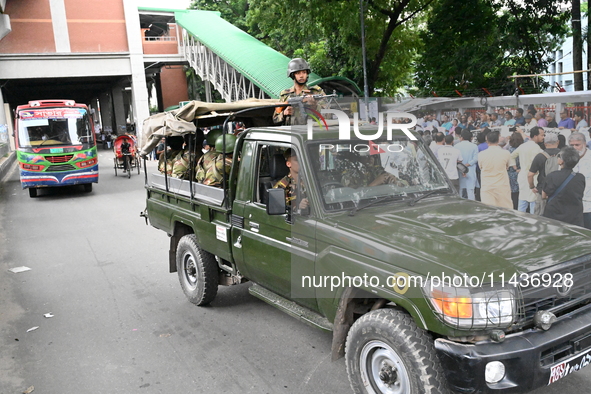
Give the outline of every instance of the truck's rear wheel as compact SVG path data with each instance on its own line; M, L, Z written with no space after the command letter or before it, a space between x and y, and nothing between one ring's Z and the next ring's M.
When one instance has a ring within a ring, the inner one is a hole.
M30 188L28 189L30 198L35 198L37 195L37 189L35 188Z
M177 245L176 260L178 277L182 288L189 301L200 306L206 305L212 302L216 298L218 287L218 266L214 255L202 250L197 244L196 238L194 234L190 234L182 237Z
M348 335L346 345L346 359L347 371L351 385L355 393L379 394L383 393L402 394L439 394L448 393L447 384L441 367L433 346L432 339L422 330L417 327L411 317L399 311L392 309L380 309L365 314L354 323Z

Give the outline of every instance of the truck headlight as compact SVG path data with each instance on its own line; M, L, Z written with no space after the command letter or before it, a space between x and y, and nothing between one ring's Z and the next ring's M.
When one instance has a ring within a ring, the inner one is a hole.
M517 311L515 295L513 288L493 289L487 289L483 287L475 288L434 286L428 281L423 289L433 308L438 317L446 323L458 328L467 329L477 328L481 329L509 327L516 319Z

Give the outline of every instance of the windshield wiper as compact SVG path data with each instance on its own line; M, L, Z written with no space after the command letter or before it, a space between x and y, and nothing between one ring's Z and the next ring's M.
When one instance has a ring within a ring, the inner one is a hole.
M367 203L362 206L357 205L349 212L348 216L353 216L359 211L370 206L377 204L381 202L399 200L403 199L405 197L402 195L391 195L389 196L384 196L371 201Z
M438 189L432 190L426 193L425 193L418 197L416 197L410 201L409 201L408 205L410 206L414 206L418 201L422 199L437 193L439 193L443 191L448 192L449 188L442 188Z

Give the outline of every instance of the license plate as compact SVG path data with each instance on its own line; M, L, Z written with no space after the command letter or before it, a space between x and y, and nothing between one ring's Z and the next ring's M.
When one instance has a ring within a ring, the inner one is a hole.
M570 374L578 371L591 364L591 349L589 349L581 354L573 356L569 359L562 362L552 367L550 372L550 376L548 384L549 385Z
M63 148L51 148L50 151L50 153L63 153Z

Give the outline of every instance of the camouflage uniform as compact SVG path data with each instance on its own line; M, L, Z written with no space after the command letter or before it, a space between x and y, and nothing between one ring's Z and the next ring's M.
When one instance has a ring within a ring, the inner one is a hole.
M190 170L201 157L203 154L199 148L196 153L196 155L187 150L180 153L173 164L172 177L178 178L186 180L190 179Z
M295 86L293 86L280 92L280 101L287 102L288 98L292 97L310 95L325 95L325 94L321 87L317 85L310 87L304 85L302 90L299 95L295 93ZM283 112L286 107L277 107L277 108L273 116L274 123L278 124L282 124L287 126L292 125L292 116L284 116ZM320 107L321 105L317 103L317 107ZM298 109L294 107L294 112Z
M285 190L285 194L286 206L291 207L293 202L297 197L297 185L292 176L288 175L284 177L273 186L273 188L281 188ZM300 194L300 200L306 198L305 188L304 190L302 186L302 190Z
M209 166L212 161L217 157L218 153L214 150L210 150L204 154L197 162L195 169L195 180L202 183L204 178L205 178L206 166Z
M289 174L275 184L272 188L281 188L285 190L285 194L286 206L291 206L293 200L296 200L297 194L294 180Z
M212 152L210 151L200 158L196 167L196 177L197 181L206 185L218 187L221 187L224 174L224 172L227 177L230 173L232 163L232 158L227 155L226 154L225 163L223 161L223 154L218 152Z
M159 159L158 168L161 173L165 173L165 165L166 167L166 171L167 175L171 176L173 170L174 164L178 157L182 155L182 150L173 150L166 152L162 152Z

